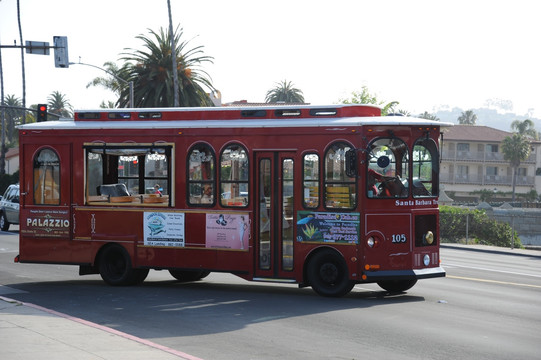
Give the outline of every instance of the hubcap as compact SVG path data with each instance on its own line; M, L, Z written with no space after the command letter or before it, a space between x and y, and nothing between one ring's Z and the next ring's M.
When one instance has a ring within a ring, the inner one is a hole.
M326 263L321 266L320 271L320 276L322 281L328 284L332 284L336 282L336 280L338 277L338 269L335 264L330 263Z

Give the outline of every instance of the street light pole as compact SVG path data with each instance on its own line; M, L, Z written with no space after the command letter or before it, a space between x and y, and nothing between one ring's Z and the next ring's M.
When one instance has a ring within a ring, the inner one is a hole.
M110 72L107 70L95 65L84 63L83 63L79 61L78 63L70 62L69 61L69 65L83 65L93 67L103 71L117 80L129 86L129 106L130 108L134 108L134 88L133 81L127 81Z

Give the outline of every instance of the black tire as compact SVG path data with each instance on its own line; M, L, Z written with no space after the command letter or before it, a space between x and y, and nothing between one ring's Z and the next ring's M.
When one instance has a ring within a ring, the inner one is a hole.
M114 286L120 286L133 285L143 282L149 271L148 269L133 269L130 257L126 249L119 245L111 245L104 249L99 258L99 272L103 280L108 284Z
M405 291L409 289L415 285L417 281L417 279L410 279L408 280L392 280L378 281L377 284L382 288L387 291L391 293L400 293Z
M201 280L210 274L210 271L202 270L169 270L170 274L176 279L181 282L189 282Z
M138 285L144 282L144 281L147 277L149 273L149 269L134 269L134 274L131 285L132 284L134 285Z
M317 294L328 297L340 297L345 295L351 291L355 283L349 279L348 270L346 263L342 256L331 250L328 249L317 252L310 260L307 269L307 275L310 285Z
M10 224L6 218L4 212L0 213L0 229L3 231L8 231L10 226Z

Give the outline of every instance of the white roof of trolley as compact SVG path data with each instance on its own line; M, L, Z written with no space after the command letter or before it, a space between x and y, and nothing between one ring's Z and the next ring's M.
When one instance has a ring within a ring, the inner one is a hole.
M20 125L19 129L26 130L67 129L75 130L96 129L172 129L201 128L277 128L320 127L351 127L384 125L389 126L436 126L447 127L453 124L418 118L402 116L380 116L381 108L370 105L342 105L318 106L313 105L244 107L188 108L151 108L83 110L75 112L74 119L65 119Z

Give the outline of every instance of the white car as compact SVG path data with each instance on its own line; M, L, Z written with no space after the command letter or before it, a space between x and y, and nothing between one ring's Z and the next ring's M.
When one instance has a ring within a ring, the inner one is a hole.
M19 224L19 184L15 184L9 186L6 190L3 196L0 201L0 230L4 231L8 230L11 224Z

